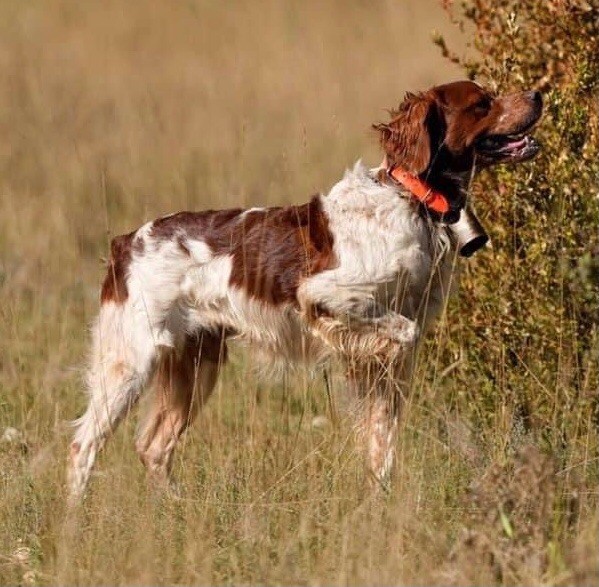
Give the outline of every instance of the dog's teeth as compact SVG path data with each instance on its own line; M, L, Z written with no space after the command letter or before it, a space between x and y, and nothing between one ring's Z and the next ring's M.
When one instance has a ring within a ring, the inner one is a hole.
M507 135L508 139L511 141L521 140L527 136L526 133L519 133L515 134Z

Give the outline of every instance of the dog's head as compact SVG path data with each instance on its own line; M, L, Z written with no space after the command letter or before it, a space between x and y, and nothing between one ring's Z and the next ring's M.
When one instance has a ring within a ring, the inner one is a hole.
M528 134L539 119L542 112L542 98L539 92L531 91L495 96L472 81L460 81L434 87L426 92L415 94L409 93L397 110L391 111L391 122L376 125L389 167L400 166L412 173L430 181L443 175L462 174L478 168L500 163L520 162L532 158L539 150L539 144Z

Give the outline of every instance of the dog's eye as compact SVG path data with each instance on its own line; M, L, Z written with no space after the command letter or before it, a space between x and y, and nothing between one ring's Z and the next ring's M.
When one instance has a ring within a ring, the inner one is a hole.
M486 115L489 111L491 107L491 100L487 97L483 97L477 102L472 107L474 111L477 115Z

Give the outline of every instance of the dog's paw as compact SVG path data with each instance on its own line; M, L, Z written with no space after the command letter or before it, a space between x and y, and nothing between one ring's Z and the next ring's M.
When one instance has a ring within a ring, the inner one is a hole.
M386 319L381 325L379 332L393 341L405 346L412 346L416 344L420 333L420 330L417 323L399 314L394 314Z

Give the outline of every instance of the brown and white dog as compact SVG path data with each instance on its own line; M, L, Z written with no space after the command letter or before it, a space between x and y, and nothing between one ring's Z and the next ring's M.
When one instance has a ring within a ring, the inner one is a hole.
M414 346L442 307L450 291L456 246L451 229L466 204L466 188L475 169L499 163L526 161L537 153L539 145L527 134L542 115L542 101L539 92L525 92L496 97L473 82L460 81L408 96L386 124L376 125L385 155L383 166L370 171L359 163L327 193L297 206L178 213L158 219L112 241L109 269L101 291L101 308L93 330L93 343L87 379L89 402L86 412L77 422L69 458L70 497L75 501L83 493L98 451L150 382L158 387L153 407L142 424L137 443L137 451L152 476L167 480L176 442L210 395L226 357L228 339L243 339L270 356L288 362L321 361L334 355L347 363L348 390L357 400L357 425L362 434L369 469L377 480L384 480L390 471L400 401L409 381Z

